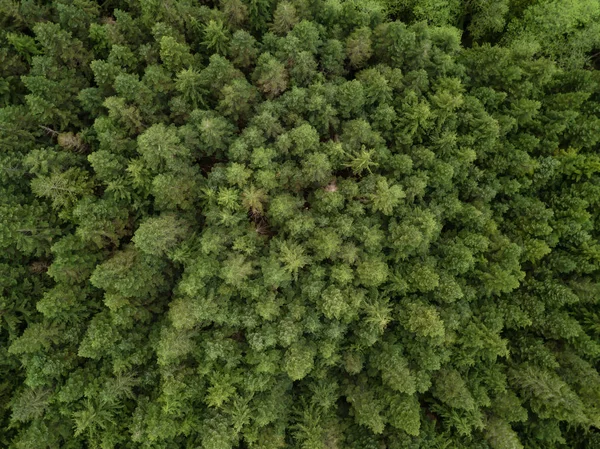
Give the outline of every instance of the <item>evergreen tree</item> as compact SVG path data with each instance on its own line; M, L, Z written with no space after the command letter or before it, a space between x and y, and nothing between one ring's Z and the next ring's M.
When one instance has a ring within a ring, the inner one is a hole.
M587 449L597 447L600 424L600 244L600 79L598 65L600 5L597 0L448 0L254 0L186 1L0 0L0 446L10 448L201 448L205 449L346 448Z

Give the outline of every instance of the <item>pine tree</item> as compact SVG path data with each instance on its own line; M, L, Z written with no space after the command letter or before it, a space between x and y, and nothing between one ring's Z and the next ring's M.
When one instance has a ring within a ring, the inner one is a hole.
M600 420L598 296L600 190L597 1L281 0L160 1L120 2L0 0L0 403L0 446L10 448L320 448L575 448L594 448Z

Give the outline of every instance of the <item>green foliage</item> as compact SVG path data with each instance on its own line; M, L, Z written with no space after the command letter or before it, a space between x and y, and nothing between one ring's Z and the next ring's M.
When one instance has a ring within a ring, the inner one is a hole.
M600 79L598 72L600 5L597 0L273 0L167 1L0 0L0 405L0 447L19 448L383 449L452 448L479 449L578 449L599 447L600 411L600 247L598 243L600 211Z
M146 254L157 256L161 256L170 253L181 240L186 237L189 232L187 224L182 220L173 215L166 215L164 214L158 217L152 217L147 219L140 224L132 239L136 247Z
M262 53L258 59L256 68L254 72L253 77L257 85L268 98L273 98L285 91L288 85L288 74L284 65L268 53Z
M227 31L224 27L223 23L212 20L210 20L205 29L204 32L205 37L203 42L209 51L213 51L218 54L226 54L229 38Z
M600 5L597 1L581 0L572 0L570 1L551 1L532 4L525 8L521 15L517 16L509 25L508 31L505 37L507 43L514 46L525 45L534 45L543 53L554 58L560 63L574 68L591 62L590 57L599 45L598 35L600 12Z

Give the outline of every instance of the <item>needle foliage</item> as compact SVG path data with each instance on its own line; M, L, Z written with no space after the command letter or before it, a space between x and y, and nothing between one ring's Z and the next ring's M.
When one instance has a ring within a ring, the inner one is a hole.
M598 0L114 0L0 0L0 447L20 449L599 449L600 443L600 5Z

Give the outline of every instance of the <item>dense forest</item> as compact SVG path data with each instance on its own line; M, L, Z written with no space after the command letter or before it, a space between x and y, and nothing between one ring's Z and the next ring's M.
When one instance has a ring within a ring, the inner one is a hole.
M0 448L26 449L600 449L600 0L10 0L0 0Z

